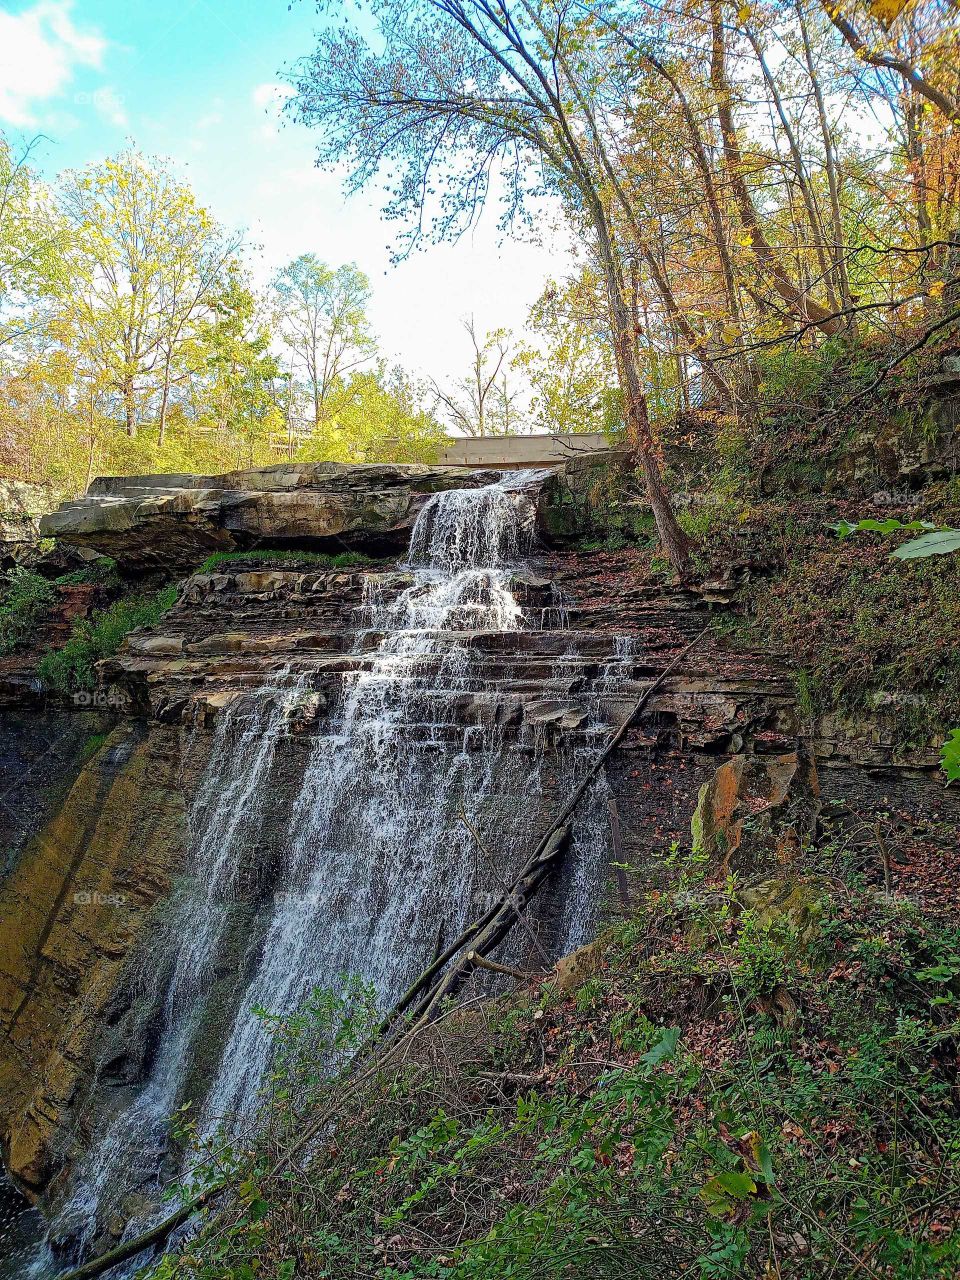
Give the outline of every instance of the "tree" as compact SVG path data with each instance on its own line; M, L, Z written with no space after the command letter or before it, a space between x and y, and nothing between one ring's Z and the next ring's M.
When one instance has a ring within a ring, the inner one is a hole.
M30 160L40 140L35 139L15 149L0 132L0 348L28 337L42 328L48 319L50 284L57 272L65 240L65 226L46 189L30 167Z
M616 384L616 372L602 295L597 296L599 280L587 269L562 287L551 282L529 312L528 327L540 343L521 343L513 362L530 381L533 392L530 415L540 430L558 433L600 431L622 423L621 403Z
M482 339L478 337L473 316L461 322L471 344L470 373L445 390L433 382L437 404L442 407L453 427L468 436L482 438L489 435L508 434L514 409L509 389L503 382L510 345L509 335L503 328L488 332Z
M615 37L574 6L560 8L543 0L422 0L409 5L387 0L376 8L377 49L350 25L321 35L315 53L299 65L293 111L302 122L324 128L318 154L323 164L350 164L352 188L360 187L386 168L397 175L388 198L387 215L409 219L411 245L426 232L438 237L454 237L470 226L485 201L494 173L504 185L507 219L528 210L537 196L553 190L583 226L600 264L623 395L628 433L641 468L664 550L678 571L687 567L690 541L677 522L657 458L637 355L637 333L627 290L627 261L613 208L630 218L617 173L617 142L623 116L606 110L601 89L607 82ZM438 202L430 199L438 185L445 192Z
M319 428L325 414L331 411L331 396L349 373L373 359L376 349L366 314L371 294L368 278L352 263L332 269L312 254L304 254L290 263L275 276L272 285L277 327L283 341L290 350L294 368L308 388L312 401L315 427Z
M268 437L281 429L285 413L275 390L282 376L279 362L271 351L272 333L258 307L258 300L238 266L234 263L211 301L211 314L198 336L198 352L204 363L207 376L205 391L219 428L231 430L247 442L249 459L252 465L254 441Z
M960 92L958 88L960 60L960 17L956 5L944 5L935 0L921 0L906 14L907 0L877 0L865 5L839 4L834 0L821 0L823 10L859 60L873 68L894 73L916 94L935 106L949 120L960 124Z
M381 361L375 369L354 371L344 383L334 412L325 418L297 455L303 460L329 460L349 462L376 462L381 461L428 462L436 459L447 438L442 426L425 406L427 392L398 367L388 371Z
M203 318L221 276L240 247L240 237L224 231L196 201L190 188L178 181L168 166L130 150L80 172L68 172L61 182L60 203L71 232L57 288L58 323L68 326L90 376L115 391L121 400L127 435L136 436L139 400L144 390L160 387L160 427L162 435L175 360L180 349Z

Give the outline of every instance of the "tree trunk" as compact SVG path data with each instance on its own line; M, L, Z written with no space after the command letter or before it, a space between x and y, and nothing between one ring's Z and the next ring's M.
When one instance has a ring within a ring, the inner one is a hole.
M86 479L84 493L88 490L93 478L96 454L95 413L95 400L94 393L91 386L88 423L89 431L89 447L87 460Z
M623 393L627 434L644 478L648 496L663 549L676 573L683 574L689 566L691 540L678 524L656 455L646 398L642 390L629 314L617 285L613 290L608 287L612 325L617 353L617 361Z
M125 426L126 434L131 438L135 438L137 433L135 395L132 381L128 380L125 384L123 389L125 412Z
M679 575L688 570L692 541L678 524L656 455L647 405L636 357L635 331L629 306L625 299L621 265L603 205L596 193L585 184L584 188L598 245L600 261L602 266L619 378L623 395L627 435L645 480L648 496L663 549L671 565Z
M832 257L835 276L835 284L844 308L850 311L853 305L846 260L834 142L826 110L826 105L815 66L811 44L802 5L798 1L796 8L803 44L805 59L813 90L824 147L825 163L830 200L831 218L834 243ZM855 315L850 314L847 325L855 332Z
M756 36L748 28L745 33L753 49L788 145L801 195L806 212L822 277L829 288L831 271L824 247L824 232L816 201L800 146L788 116L775 78L771 73ZM836 299L830 298L831 306Z
M688 130L694 158L702 180L714 239L721 265L729 310L733 321L742 333L742 317L735 270L728 243L716 183L698 121L676 77L655 56L646 53L646 60L672 87Z
M163 446L165 438L170 382L170 358L169 353L164 368L164 376L160 409L159 418L158 446Z

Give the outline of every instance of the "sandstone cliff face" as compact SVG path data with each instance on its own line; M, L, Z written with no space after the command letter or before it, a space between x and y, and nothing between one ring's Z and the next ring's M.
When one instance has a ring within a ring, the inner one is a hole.
M151 909L166 892L184 854L183 805L178 780L180 761L174 734L138 722L117 727L82 767L59 810L30 841L0 892L0 1022L3 1032L0 1066L3 1150L10 1172L29 1193L37 1195L82 1136L73 1130L71 1108L91 1082L90 1071L100 1052L124 964L149 922Z
M295 796L309 746L345 674L359 670L378 639L363 608L369 593L390 600L411 581L403 571L269 570L241 564L183 579L177 603L156 628L134 633L100 671L105 693L129 711L76 733L50 780L49 797L16 829L19 849L0 901L0 1132L9 1169L30 1194L56 1200L63 1175L96 1130L137 1091L157 1042L159 977L177 940L163 934L163 910L186 856L186 808L206 764L218 719L239 692L269 686L281 671L306 678L266 792L279 811ZM608 770L615 846L605 911L627 911L656 875L657 860L674 840L687 841L697 807L737 855L745 828L790 826L788 789L819 792L818 802L935 812L939 819L960 823L960 802L943 796L929 759L894 763L880 727L803 724L789 673L756 654L727 652L705 635L631 726ZM46 519L44 530L119 558L127 569L195 567L213 548L345 542L380 549L402 546L422 502L438 487L464 485L464 473L449 468L351 467L318 464L217 477L157 477L97 481L88 497ZM682 646L702 631L731 588L720 582L697 592L646 587L598 562L545 548L539 560L512 585L532 624L528 631L464 635L497 699L504 750L513 749L525 727L553 742L573 741L584 728L583 691L602 689L609 664L629 661L629 676L603 692L609 721L616 722ZM183 1090L188 1097L215 1058L264 928L263 911L278 857L268 813L241 873L196 1062ZM550 482L541 506L541 527L560 545L578 529L580 479ZM449 733L459 733L489 712L489 703L466 692L449 705ZM6 746L13 760L30 731L27 712ZM81 737L108 734L85 763ZM539 821L545 826L558 798L545 793ZM490 477L469 472L466 483L479 484Z
M16 564L28 554L35 544L38 536L40 518L49 506L49 496L46 487L0 476L0 565Z

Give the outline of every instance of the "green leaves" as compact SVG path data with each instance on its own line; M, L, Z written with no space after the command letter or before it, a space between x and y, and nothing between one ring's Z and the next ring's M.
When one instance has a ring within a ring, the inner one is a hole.
M911 540L899 547L891 553L893 558L904 560L924 558L932 555L945 554L960 551L960 530L948 529L941 529Z
M946 775L948 783L960 780L960 728L955 728L941 748L941 767Z
M642 1061L652 1067L674 1056L680 1036L680 1027L674 1027L665 1029L659 1041L642 1057Z
M729 1170L718 1174L707 1181L700 1189L699 1194L705 1205L708 1213L717 1217L726 1216L734 1212L742 1203L755 1195L758 1188L756 1182L748 1173L734 1170Z
M842 519L829 526L843 540L858 532L877 532L886 535L896 532L923 531L919 536L904 543L891 553L892 558L903 560L921 559L934 555L951 553L960 551L960 530L941 527L931 522L918 520L904 523L895 517L880 521L873 518L866 518L855 523Z
M929 530L938 529L935 524L919 520L905 523L895 518L891 518L881 521L871 518L866 518L855 523L851 523L842 517L839 521L829 527L837 533L839 538L844 539L856 532L876 532L887 534L898 531Z

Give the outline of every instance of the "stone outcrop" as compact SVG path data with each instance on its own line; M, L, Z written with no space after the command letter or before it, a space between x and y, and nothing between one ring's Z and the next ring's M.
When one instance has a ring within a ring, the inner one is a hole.
M432 491L488 481L490 475L434 467L351 467L313 463L212 477L149 477L97 481L87 497L46 518L43 531L117 558L129 572L159 567L186 572L176 603L156 627L135 632L100 669L103 713L75 707L62 715L103 715L88 759L74 740L56 780L57 804L31 815L32 832L16 831L18 855L0 900L0 1130L8 1166L32 1196L56 1197L58 1172L68 1167L84 1137L138 1088L158 1023L148 1001L137 1010L133 996L164 954L153 933L184 854L184 798L196 791L221 713L241 691L270 685L279 674L304 677L270 781L271 803L287 807L345 676L364 670L378 639L368 601L389 602L412 582L401 567L360 570L272 568L241 560L209 573L189 573L214 549L240 550L257 545L388 550L404 546L417 513ZM605 912L625 912L656 882L658 859L676 842L686 848L695 812L717 863L739 849L743 836L786 810L790 787L819 743L834 742L819 776L825 799L960 819L926 761L895 769L882 740L871 745L869 775L859 767L856 742L839 726L814 728L801 720L790 673L758 654L730 651L706 633L646 705L608 764L608 805L616 844ZM608 722L617 723L679 650L702 631L736 585L720 581L698 591L641 582L603 558L545 549L512 586L528 625L519 631L462 633L493 699L469 691L450 693L446 724L430 723L431 740L446 731L465 742L469 725L495 715L505 750L522 750L531 733L574 748L592 728L584 703L602 703ZM214 977L223 1018L238 1000L245 960L263 938L259 896L270 892L270 868L281 860L268 830L238 879L247 898L236 903L235 940ZM576 535L590 506L590 473L548 479L540 501L540 528L556 548ZM543 828L565 798L550 792L532 821ZM570 971L571 985L588 976L583 954ZM215 1056L224 1030L213 1027L207 1051ZM16 770L18 746L3 744Z
M39 537L40 517L49 508L49 493L43 486L0 476L0 561L15 564L35 547Z
M351 465L324 462L284 464L216 476L170 475L98 478L83 497L67 503L41 521L42 534L113 557L124 570L164 569L181 571L196 567L211 553L268 545L314 546L333 551L354 547L381 552L402 548L423 502L436 490L488 482L492 473L421 465Z

